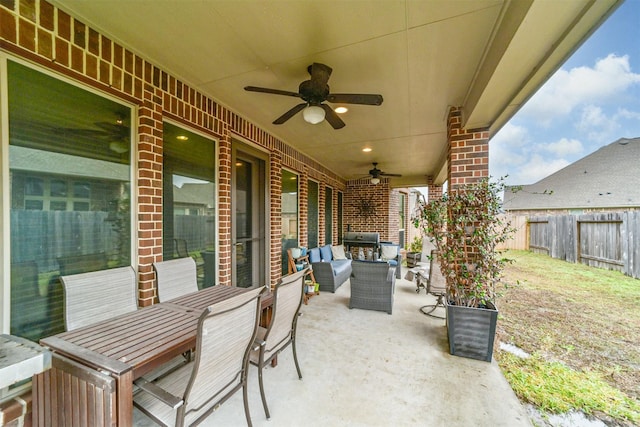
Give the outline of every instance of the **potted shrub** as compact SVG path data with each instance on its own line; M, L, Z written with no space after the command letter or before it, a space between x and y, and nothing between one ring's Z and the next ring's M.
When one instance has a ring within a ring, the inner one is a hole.
M496 307L497 287L501 280L505 263L509 262L496 247L509 238L513 229L500 215L501 202L500 195L504 188L504 178L495 183L486 178L451 191L438 200L434 200L427 204L422 203L413 219L414 225L420 229L422 234L430 236L438 252L438 259L447 283L447 294L445 300L447 307L447 327L451 354L491 361L498 312Z
M409 246L409 251L406 253L407 267L412 268L416 267L418 262L421 260L422 251L423 247L423 240L422 236L416 236Z

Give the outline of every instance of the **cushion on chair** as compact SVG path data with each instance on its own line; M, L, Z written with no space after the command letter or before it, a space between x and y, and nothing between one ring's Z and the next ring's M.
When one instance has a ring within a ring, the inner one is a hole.
M381 248L381 256L382 260L388 261L391 260L395 260L398 254L398 246L396 245L382 245Z
M345 253L344 246L340 245L338 246L331 246L331 250L333 258L333 260L346 260L347 258Z
M312 263L321 262L320 248L313 248L311 249L310 249L308 253L309 255L309 261Z
M326 245L321 247L320 248L320 252L321 260L325 262L328 262L332 260L332 256L331 245Z

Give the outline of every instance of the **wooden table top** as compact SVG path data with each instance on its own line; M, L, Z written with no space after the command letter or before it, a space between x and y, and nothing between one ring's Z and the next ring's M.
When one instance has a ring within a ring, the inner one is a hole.
M42 339L41 344L49 348L83 364L118 375L133 370L133 377L138 378L180 354L194 347L197 333L197 322L204 309L215 303L247 291L248 289L218 285L162 303L157 304L101 322ZM261 301L263 309L272 303L272 294L266 294Z

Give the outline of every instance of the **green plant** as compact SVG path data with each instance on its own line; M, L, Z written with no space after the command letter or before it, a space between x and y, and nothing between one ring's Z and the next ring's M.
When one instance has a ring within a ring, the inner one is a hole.
M505 263L509 262L496 247L507 240L513 232L512 227L500 217L501 200L500 196L504 188L504 178L495 183L485 178L477 182L460 187L446 194L440 199L420 204L413 219L414 224L424 236L429 236L437 249L441 268L447 282L447 298L452 304L473 307L483 307L490 303L494 303L497 295L496 285L500 280Z
M416 252L421 253L423 248L423 237L421 236L415 236L413 240L410 244L409 247L409 251L412 252Z

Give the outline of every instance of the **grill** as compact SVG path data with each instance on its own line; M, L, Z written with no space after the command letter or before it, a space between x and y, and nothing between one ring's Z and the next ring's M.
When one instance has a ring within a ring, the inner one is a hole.
M352 247L357 247L372 248L372 254L375 259L379 249L380 241L379 233L375 232L348 232L344 234L343 243L347 251L350 251Z

